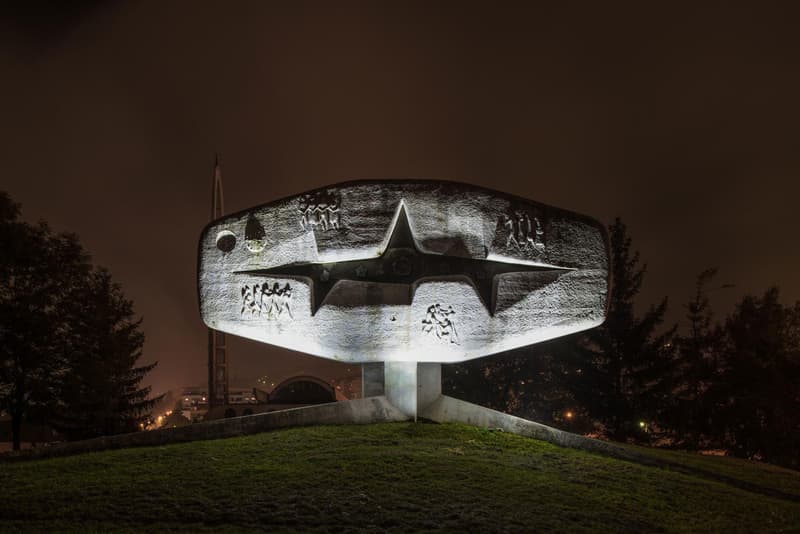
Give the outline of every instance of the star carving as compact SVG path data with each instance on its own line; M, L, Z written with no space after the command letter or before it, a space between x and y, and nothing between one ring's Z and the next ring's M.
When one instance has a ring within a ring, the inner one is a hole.
M513 263L429 253L420 250L414 240L405 207L401 201L394 223L389 230L388 245L381 255L374 258L326 263L299 263L258 270L238 271L243 274L258 275L273 277L301 277L311 280L312 294L312 315L316 314L335 285L341 281L349 281L392 284L404 284L408 286L408 304L412 302L413 294L419 280L423 279L449 277L464 277L471 284L490 315L494 315L497 276L508 273L568 270L551 267L534 266L523 263Z

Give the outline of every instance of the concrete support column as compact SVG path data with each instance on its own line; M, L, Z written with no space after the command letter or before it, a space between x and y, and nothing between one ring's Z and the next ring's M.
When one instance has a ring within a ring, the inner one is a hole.
M362 398L375 397L384 395L384 362L376 362L374 363L364 363L361 365L362 373Z
M417 383L418 393L417 408L420 413L440 397L442 392L441 363L419 363L417 369Z
M416 420L417 412L417 362L390 362L388 361L384 363L384 375L385 395L388 401L406 415Z
M418 412L426 407L438 398L441 394L441 364L437 363L397 362L384 362L384 393L388 401L402 412L416 420Z

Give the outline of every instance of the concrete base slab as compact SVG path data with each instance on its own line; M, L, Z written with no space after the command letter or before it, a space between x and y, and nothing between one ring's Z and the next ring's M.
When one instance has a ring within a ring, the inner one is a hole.
M439 364L431 364L432 368L418 369L416 363L399 373L389 370L385 375L388 394L391 390L391 383L403 377L420 382L413 388L401 387L398 392L401 404L407 401L413 405L397 406L387 395L290 409L192 424L182 427L161 429L59 444L0 455L0 459L5 460L48 457L128 447L165 445L172 443L233 437L298 426L345 424L365 424L416 420L417 416L439 423L455 422L487 428L494 428L548 442L556 445L601 453L624 459L642 462L642 456L632 449L570 433L440 394L440 381L432 379L438 376ZM409 395L419 391L419 396Z
M456 422L486 428L491 428L536 439L564 447L596 452L622 459L641 462L644 457L634 450L609 442L601 441L561 430L528 420L447 396L441 395L418 414L421 417L439 423Z
M197 423L175 428L167 428L58 444L15 452L0 455L0 460L29 459L66 455L112 449L142 446L159 446L173 443L234 437L283 428L317 425L360 424L408 421L409 417L394 406L383 396L309 406L258 414Z

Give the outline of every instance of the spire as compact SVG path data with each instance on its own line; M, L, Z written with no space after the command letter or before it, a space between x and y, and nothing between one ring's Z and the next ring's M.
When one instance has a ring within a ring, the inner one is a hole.
M224 201L222 185L222 179L221 166L219 162L219 156L215 152L214 175L212 181L212 194L211 217L211 221L220 217L224 214Z
M208 328L208 405L210 409L216 406L223 406L229 404L229 387L227 341L225 333ZM212 181L211 220L222 217L224 213L224 208L221 167L219 161L219 155L215 153L214 171Z

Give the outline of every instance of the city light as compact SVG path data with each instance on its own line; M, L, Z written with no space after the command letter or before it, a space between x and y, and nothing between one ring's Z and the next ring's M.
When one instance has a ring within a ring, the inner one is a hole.
M565 418L569 420L573 419L574 415L575 414L571 411L566 411L565 414Z

